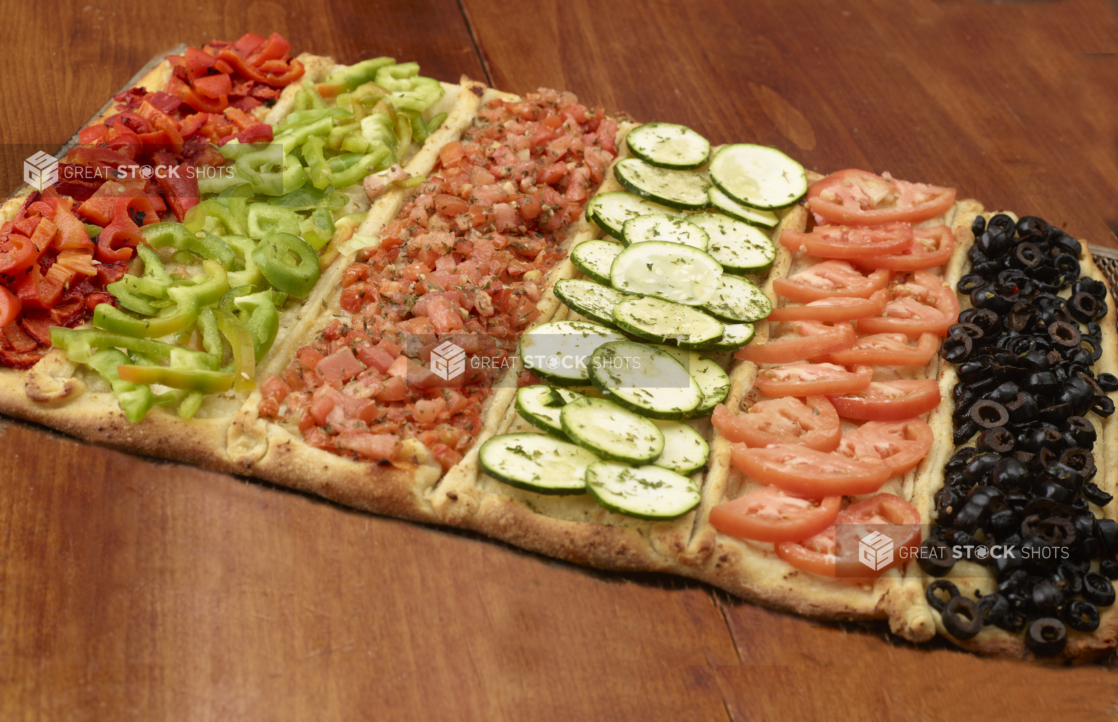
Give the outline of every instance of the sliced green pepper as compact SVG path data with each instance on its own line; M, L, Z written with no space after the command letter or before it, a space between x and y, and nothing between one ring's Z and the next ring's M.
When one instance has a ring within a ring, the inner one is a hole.
M307 94L311 109L318 109L325 110L327 107L325 101L317 91L314 85L309 78L304 77L302 81L302 88Z
M346 91L352 91L360 86L373 81L380 69L395 64L395 59L388 57L380 57L362 61L332 74L326 78L323 84L328 85L338 84Z
M185 225L172 222L161 222L145 226L141 231L146 241L155 249L169 246L181 251L186 251L204 260L216 261L225 269L232 268L236 258L232 249L218 236L206 233L201 237L189 231Z
M127 335L115 334L92 329L77 330L60 327L51 327L50 332L51 344L65 353L68 359L75 363L89 364L94 349L104 349L117 348L143 354L150 357L167 359L176 347L170 344L154 340Z
M234 366L234 389L240 393L246 393L254 387L256 358L255 341L248 328L243 324L231 313L219 308L213 315L216 319L216 326L229 341L232 351Z
M238 257L244 264L244 270L228 273L229 288L234 289L241 286L245 286L252 289L265 283L264 279L251 255L256 246L256 242L244 236L227 236L223 239L234 251Z
M275 131L282 132L288 129L319 121L324 118L345 118L353 113L343 107L334 107L336 108L316 109L295 112L291 113L279 124L275 127Z
M342 193L335 191L331 185L321 190L310 185L276 198L269 199L268 204L294 211L302 211L323 208L330 211L335 211L344 207L349 201L349 197ZM345 156L346 162L339 167L334 164L335 159L330 160L331 170L339 172L347 169L360 159L360 155L353 157Z
M195 323L202 308L219 300L229 288L227 273L220 263L206 259L203 263L204 276L195 278L190 282L168 288L168 297L177 304L173 307L165 310L164 314L148 319L137 319L108 304L101 304L96 307L93 320L94 326L108 331L136 337L157 338L170 335L186 329Z
M418 76L419 70L418 64L414 62L410 62L392 65L386 65L378 69L374 78L374 82L389 91L394 92L410 90L412 86L410 79Z
M156 366L122 365L117 366L117 371L121 379L137 384L158 384L178 389L201 392L205 394L226 392L232 387L234 377L233 373L198 369L190 369Z
M248 235L255 239L259 240L272 233L277 232L295 234L299 233L299 225L303 219L295 212L286 208L259 203L249 207L248 216Z
M308 139L302 147L303 155L309 169L308 177L311 184L317 189L324 189L331 185L331 170L324 155L325 141L321 136L315 136Z
M223 349L219 325L212 307L207 306L198 314L197 327L202 339L202 345L207 353L220 358L223 353Z
M155 403L155 397L150 387L146 385L142 385L121 378L118 372L118 367L129 363L128 356L114 348L94 353L87 363L95 371L110 384L117 401L129 422L140 423Z
M323 208L314 211L312 215L301 223L299 229L299 234L316 252L321 250L332 238L335 231L335 225L332 214Z
M189 420L196 414L204 400L205 394L199 391L191 391L185 395L178 409L178 415L185 420Z
M386 147L382 145L372 153L365 155L356 163L347 170L333 176L333 180L336 185L343 188L359 183L370 173L388 168L395 160Z
M319 260L316 252L308 243L295 235L284 232L274 232L265 237L252 252L253 259L269 283L279 291L298 298L304 298L311 292L320 275Z
M286 297L270 290L234 298L233 303L239 312L253 340L254 355L256 363L260 362L271 347L278 333L279 323L278 307L282 305Z
M230 208L215 199L208 199L188 210L182 224L189 232L196 233L203 230L205 226L205 221L209 218L215 218L224 228L227 233L242 235L246 232L243 223Z

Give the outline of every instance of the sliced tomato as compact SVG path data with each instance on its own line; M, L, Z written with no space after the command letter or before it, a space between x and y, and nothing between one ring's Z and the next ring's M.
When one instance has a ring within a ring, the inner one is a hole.
M928 227L914 228L914 241L908 249L898 254L861 257L853 260L854 264L863 269L886 269L902 272L909 272L934 268L946 264L950 258L955 248L955 238L950 228L944 225Z
M846 261L831 260L813 265L789 278L778 278L773 281L773 289L780 296L802 303L807 303L831 297L849 297L868 298L875 292L886 287L892 279L892 272L884 269L874 271L868 276L863 274Z
M852 326L848 323L842 323L835 326L828 326L808 321L798 321L791 324L794 330L800 330L814 323L812 335L789 336L761 343L749 344L734 354L736 358L759 364L783 364L806 360L820 355L832 353L850 348L856 340L856 335Z
M931 333L922 333L915 348L910 347L907 335L900 333L883 333L860 337L851 348L827 355L823 360L838 364L847 365L862 364L896 366L925 366L936 354L940 346L939 336Z
M807 499L788 494L776 488L767 486L749 492L731 501L718 505L711 510L710 522L719 531L736 537L764 542L796 541L810 537L822 531L833 524L839 512L842 500L841 496L832 496L817 500Z
M875 421L899 421L922 415L937 407L941 400L940 392L936 381L931 379L903 380L872 382L865 390L849 394L828 396L841 418Z
M780 235L780 243L792 252L798 252L829 259L852 259L889 254L899 254L909 249L913 244L914 235L912 226L908 223L890 223L877 226L854 227L837 225L817 226L809 234L785 230Z
M819 533L803 540L781 542L776 544L775 550L779 558L798 569L822 576L834 578L838 576L837 570L838 564L835 526L831 525Z
M889 299L888 293L883 289L873 293L869 298L847 297L833 297L817 300L804 305L788 306L774 309L768 317L768 321L779 322L798 320L812 320L826 322L851 321L878 315L884 311Z
M789 397L763 400L753 404L744 414L734 415L722 404L716 405L711 420L713 425L723 437L734 443L743 443L749 447L763 447L773 444L799 444L821 451L834 451L841 440L841 422L835 409L825 396L811 396L804 399Z
M756 385L766 396L777 397L790 396L799 397L851 393L867 388L873 378L873 368L869 366L857 366L854 371L849 371L843 366L831 363L808 363L804 364L793 364L759 370Z
M902 421L891 422L869 421L843 437L836 452L851 458L872 463L880 461L889 466L893 477L905 473L916 466L927 454L934 440L934 436L930 426L920 418L912 418Z
M897 180L886 174L880 176L861 170L851 169L835 173L811 185L807 194L807 203L812 212L833 224L860 225L877 225L900 222L916 223L943 215L953 205L956 195L955 189Z
M819 451L799 445L779 444L761 448L750 448L739 445L732 447L732 464L753 480L799 495L813 497L875 493L890 477L889 467L880 463L861 462L838 454Z
M946 285L939 277L924 271L916 271L912 277L912 282L893 285L890 290L892 300L887 304L882 316L860 319L858 323L859 332L867 334L886 333L903 333L913 339L925 333L932 333L942 336L946 335L949 327L958 321L959 305L955 290Z

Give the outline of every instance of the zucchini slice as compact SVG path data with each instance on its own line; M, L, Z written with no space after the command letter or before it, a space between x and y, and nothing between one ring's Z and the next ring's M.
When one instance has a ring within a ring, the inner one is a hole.
M664 343L670 340L682 346L693 346L713 342L721 338L724 333L724 325L713 317L696 308L649 297L642 297L620 302L613 310L615 323L621 330L656 343Z
M674 471L656 466L632 467L618 462L600 461L587 468L586 477L586 488L604 508L625 515L648 520L662 520L678 518L695 508L701 500L700 488L697 482Z
M621 185L634 194L660 204L682 210L701 210L709 207L709 182L699 174L691 171L666 169L657 167L637 158L625 158L614 165L615 177Z
M517 411L522 418L534 426L561 439L568 440L562 428L560 417L560 412L564 406L578 399L584 398L583 394L568 389L539 384L519 388L516 398Z
M655 424L664 436L664 451L653 461L653 465L669 469L683 475L689 475L703 468L706 464L709 457L709 445L697 431L686 423L675 421L656 421Z
M716 260L703 251L683 244L658 241L647 241L626 247L615 259L611 268L611 283L616 290L637 295L651 296L686 305L699 306L714 298L718 280L723 276L723 270Z
M561 414L562 427L568 438L602 458L637 464L649 462L661 456L665 449L665 437L656 424L644 417L608 400L587 397L576 400L563 407Z
M479 451L479 463L485 472L504 483L536 493L554 495L580 494L585 492L585 478L587 467L599 461L597 456L581 447L546 435L533 433L518 433L495 436L483 443Z
M730 322L749 323L764 319L772 312L772 303L763 291L749 280L736 276L724 275L719 279L714 295L702 308L719 319Z
M586 386L590 384L590 375L587 365L592 352L606 342L626 340L624 336L601 325L583 321L556 321L539 325L523 334L520 341L520 356L525 368L541 378L560 385Z
M619 302L636 297L600 284L580 279L564 279L557 282L554 287L556 295L569 307L577 313L593 321L609 326L614 326L613 309Z
M765 232L756 227L721 214L703 213L690 216L687 220L706 232L709 239L709 244L706 250L726 271L749 274L762 274L768 271L776 257L776 248Z
M650 122L630 131L627 135L626 142L633 155L655 166L676 169L696 169L706 164L709 159L711 147L709 141L693 130L685 126L670 123Z
M702 404L703 394L696 381L674 357L649 345L628 341L605 343L594 352L589 362L591 381L611 401L650 418L659 419L683 419Z
M724 193L716 186L712 185L709 192L711 205L718 210L738 220L766 229L773 229L778 225L780 220L779 216L771 211L755 209L739 204Z
M784 208L796 202L806 194L808 185L804 168L786 155L775 148L748 144L734 144L722 147L714 156L709 166L710 180L733 200L751 207L764 210Z
M659 241L683 244L706 251L708 246L709 237L706 231L686 218L681 218L665 214L652 214L629 219L623 226L623 242L627 245L643 242Z
M587 216L610 236L620 239L624 222L636 216L661 213L680 215L677 211L625 191L614 191L597 195L587 204Z
M682 364L696 381L703 393L703 402L687 418L702 418L710 415L717 404L725 400L730 390L730 379L725 370L713 360L695 351L667 346L656 346L661 350L670 355Z
M698 344L679 343L681 348L696 349L707 351L735 351L748 344L753 339L755 332L753 324L746 323L742 324L725 324L723 336L719 339Z
M606 285L610 284L610 269L615 258L625 247L620 243L603 240L588 240L580 243L573 248L570 257L573 264L585 275L593 280Z

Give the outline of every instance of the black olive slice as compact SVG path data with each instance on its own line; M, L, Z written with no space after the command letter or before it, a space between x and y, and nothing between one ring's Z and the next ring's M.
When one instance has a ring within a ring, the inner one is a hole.
M986 281L980 276L974 273L963 276L957 284L957 291L962 294L969 295L976 290L987 284Z
M964 331L958 331L950 334L943 342L941 346L940 353L941 357L946 361L953 364L960 364L966 361L972 352L973 346L973 339Z
M1012 633L1017 633L1024 629L1027 623L1027 618L1020 610L1009 608L995 624L999 628Z
M933 577L941 577L948 573L954 566L955 560L950 547L943 540L929 538L922 543L922 547L918 559L918 564L923 571Z
M1056 321L1049 325L1047 331L1053 343L1065 347L1075 347L1079 345L1081 340L1081 332L1074 324L1061 321Z
M980 427L988 429L1005 426L1009 419L1009 415L1005 407L995 401L988 399L983 399L978 401L972 406L969 414L970 420Z
M1034 610L1041 616L1048 616L1057 612L1063 600L1063 594L1058 585L1053 580L1041 578L1035 581L1032 587L1030 595L1030 601Z
M1105 312L1105 303L1098 298L1084 291L1076 294L1070 299L1067 306L1074 319L1084 324L1102 317L1100 312Z
M1111 416L1115 410L1114 402L1107 396L1103 395L1099 395L1094 397L1091 403L1090 410L1100 416L1105 418Z
M957 586L949 581L940 579L930 583L926 589L926 601L937 611L942 612L949 601L960 596ZM939 593L943 593L948 596L944 599Z
M1068 403L1054 405L1043 409L1039 413L1039 418L1043 421L1054 425L1058 425L1063 423L1074 414L1074 409L1072 405Z
M1009 414L1010 422L1014 424L1022 424L1029 423L1035 420L1039 417L1039 409L1035 399L1032 394L1024 392L1019 392L1016 398L1004 404L1006 409Z
M1100 373L1095 379L1104 392L1112 392L1118 390L1118 376L1108 373Z
M962 446L972 437L976 434L981 427L969 420L957 427L953 434L953 442L955 446Z
M1104 557L1114 558L1118 553L1118 522L1110 519L1098 519L1096 526L1096 530L1097 536L1102 547L1102 553Z
M1107 577L1098 573L1089 573L1084 575L1082 595L1085 600L1100 607L1111 606L1115 600L1115 590L1113 585Z
M1020 332L1026 331L1032 327L1037 317L1037 309L1028 304L1017 304L1009 313L1006 318L1006 325L1010 330Z
M995 625L1000 621L1009 610L1009 604L1007 599L1003 596L999 594L992 594L981 597L976 604L976 608L979 615L982 618L984 626Z
M962 640L971 639L981 631L984 623L984 617L979 611L975 602L965 596L959 595L951 598L945 605L941 613L942 620L946 631L957 639Z
M995 452L1001 454L1008 454L1013 451L1016 440L1013 433L1009 431L1005 426L984 430L979 436L977 443L977 448L983 451L990 452ZM1007 458L1001 461L1007 461Z
M1099 573L1111 580L1118 579L1118 563L1111 559L1108 559L1101 562L1099 568Z
M1067 448L1060 456L1060 463L1065 465L1077 471L1084 479L1092 477L1096 472L1094 456L1090 451L1080 448Z
M1103 491L1094 482L1089 482L1084 485L1082 493L1088 502L1100 507L1108 505L1113 499L1113 495Z
M1077 258L1067 253L1061 253L1054 258L1052 262L1053 266L1063 275L1065 279L1077 279L1080 274L1080 265Z
M1064 611L1064 618L1067 625L1075 630L1083 632L1093 632L1098 628L1100 621L1099 609L1093 604L1080 600L1074 600L1067 604Z
M986 225L986 220L983 216L979 215L973 220L971 228L973 235L977 237L985 231Z
M1022 239L1034 237L1041 238L1047 238L1050 228L1049 224L1044 220L1038 217L1032 216L1023 216L1018 221L1016 225L1016 230L1018 234Z
M1000 231L1004 234L1012 238L1015 233L1017 228L1017 221L1007 214L999 213L991 217L987 225L987 229L996 229Z
M1060 547L1073 545L1077 537L1073 523L1069 519L1061 517L1050 517L1036 525L1035 535L1050 545Z
M1038 656L1052 656L1058 654L1065 648L1067 640L1067 634L1065 626L1060 620L1048 617L1035 620L1028 628L1026 635L1026 645L1029 650Z
M1069 433L1070 433L1078 446L1088 449L1092 448L1097 438L1097 433L1093 424L1085 418L1080 416L1073 416L1068 418L1063 427Z

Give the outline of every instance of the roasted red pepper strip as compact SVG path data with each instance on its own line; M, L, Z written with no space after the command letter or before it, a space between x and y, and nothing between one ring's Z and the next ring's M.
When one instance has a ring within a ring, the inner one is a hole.
M150 222L158 222L158 217L146 195L138 197L120 197L115 200L112 220L100 233L97 244L97 259L105 263L127 260L132 256L134 246L143 241L135 216L143 212L143 217L138 219L146 224Z
M6 326L14 321L20 314L22 309L22 305L16 295L15 295L4 286L0 284L0 328Z
M287 40L277 33L272 33L268 39L258 51L249 56L249 62L257 66L261 65L263 62L271 60L284 60L290 51L290 44Z
M218 99L213 99L207 98L189 87L184 87L182 91L182 98L185 103L196 110L202 112L220 114L224 109L228 107L228 98L224 96Z
M238 72L254 81L276 87L283 87L300 78L304 73L304 66L296 59L291 59L287 71L281 74L269 75L252 66L233 50L225 49L218 55L219 59L226 61Z
M200 200L200 195L193 165L188 161L176 165L174 157L169 153L161 152L154 155L155 166L164 166L164 171L156 173L156 180L177 220L182 222L188 210L199 204Z

